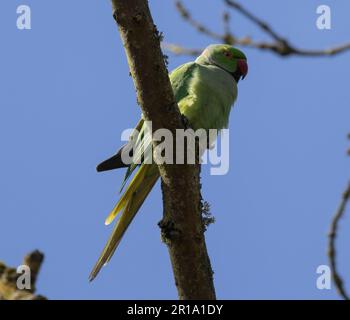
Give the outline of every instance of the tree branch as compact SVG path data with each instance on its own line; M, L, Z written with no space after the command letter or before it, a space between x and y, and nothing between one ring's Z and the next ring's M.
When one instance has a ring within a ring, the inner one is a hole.
M270 51L280 56L289 56L293 55L307 57L312 57L333 56L344 52L350 49L350 43L346 43L332 48L321 49L317 50L307 49L301 49L294 46L285 38L280 35L266 22L256 16L236 1L230 0L223 0L227 6L227 7L235 10L244 16L274 40L274 42L255 41L250 37L246 36L242 38L238 38L228 29L229 17L227 11L223 16L224 28L224 32L220 34L212 31L204 25L193 18L189 11L185 7L181 0L175 1L177 10L183 19L186 21L199 32L208 36L215 40L217 40L230 45L235 45ZM196 55L197 50L193 49L183 48L182 46L174 44L169 44L165 47L174 54Z
M200 207L200 182L199 177L200 165L168 165L159 165L162 184L164 211L162 220L159 224L161 228L163 238L168 247L178 293L180 299L215 299L215 293L211 269L206 247ZM163 128L170 129L174 134L176 129L184 129L185 127L174 97L160 45L161 36L153 22L146 0L112 0L113 14L118 26L125 49L131 73L137 93L137 99L146 120L152 121L152 130Z
M286 42L286 40L279 35L264 21L257 17L253 14L251 13L240 4L238 2L231 0L224 0L227 5L228 6L234 8L252 22L257 25L277 42Z
M21 290L17 288L17 278L22 274L18 274L16 268L7 267L4 263L0 262L0 300L42 300L47 299L40 295L35 294L36 289L35 286L38 274L42 263L45 256L39 251L35 251L25 256L22 264L28 266L31 272L31 289L23 289Z
M199 32L204 34L214 39L218 40L222 40L222 36L210 30L210 29L199 22L192 18L192 16L189 12L184 6L181 1L176 1L175 4L177 9L179 13L183 18L185 20L193 27Z
M349 300L349 296L346 291L344 287L343 281L338 271L337 263L336 258L336 247L335 243L338 232L338 226L340 219L344 216L347 205L350 200L350 181L342 196L341 201L336 212L333 217L331 222L329 235L328 248L328 255L331 267L334 282L336 286L338 292L345 300ZM350 150L347 150L348 155L350 155ZM350 141L350 134L349 132L348 137Z
M340 204L332 220L329 235L328 251L328 255L331 267L334 282L339 293L345 300L349 300L349 296L344 288L343 281L338 271L336 260L336 250L335 241L337 236L339 220L343 217L348 201L350 201L350 182L347 187L342 196Z

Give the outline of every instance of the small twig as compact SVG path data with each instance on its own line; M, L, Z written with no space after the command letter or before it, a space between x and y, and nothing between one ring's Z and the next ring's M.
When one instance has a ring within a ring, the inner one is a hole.
M250 42L252 43L246 42L246 46L264 50L269 50L274 52L282 56L299 55L297 56L312 57L333 56L343 52L350 49L350 43L345 44L337 47L326 49L315 50L301 49L291 46L288 42L280 43L268 43L262 42L258 43Z
M251 13L240 4L235 1L229 0L224 0L227 5L228 6L233 8L239 12L252 22L257 25L274 39L278 42L282 43L287 41L279 35L264 21L260 19L253 14Z
M175 4L178 11L183 18L185 20L189 22L189 24L193 26L199 32L204 34L214 39L221 40L222 36L212 31L208 28L202 24L192 18L191 14L189 12L184 6L181 1L176 1Z
M338 226L340 219L344 216L347 204L350 200L350 181L348 185L343 194L339 206L335 214L332 219L330 229L329 235L328 250L328 255L330 262L332 272L333 276L334 282L339 293L345 300L349 300L349 296L345 290L342 278L341 277L338 272L337 264L336 259L336 252L335 241L337 236ZM350 132L348 135L348 139L350 139ZM348 150L348 154L350 155L350 150Z
M162 48L166 50L171 52L176 55L181 55L196 56L200 55L203 50L201 49L195 49L185 48L179 45L167 43L163 43L162 46Z
M243 47L247 47L271 51L281 56L285 56L296 55L306 57L318 57L333 56L350 49L350 43L337 47L328 49L320 50L306 50L293 48L289 47L287 50L285 47L281 47L276 44L272 43L258 42L254 42L248 37L239 39L235 39L233 44L226 41L223 42L232 45L236 44ZM187 48L180 45L175 44L171 43L167 43L162 46L166 49L176 55L183 55L198 56L203 50L203 48L199 49Z
M349 296L346 292L344 286L343 281L337 269L336 256L336 252L335 241L337 236L338 226L339 221L345 213L346 208L347 204L350 199L350 182L347 187L342 196L341 202L332 220L330 228L329 236L328 251L328 255L330 262L334 282L339 293L345 300L349 300Z
M223 37L224 43L230 43L232 44L236 42L235 36L233 34L230 28L230 23L231 17L228 11L225 11L223 15L223 23L224 33Z

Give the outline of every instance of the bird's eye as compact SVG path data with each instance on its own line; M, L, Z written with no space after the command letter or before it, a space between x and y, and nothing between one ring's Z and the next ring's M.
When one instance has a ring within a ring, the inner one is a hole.
M233 55L229 52L224 52L224 55L229 58L233 57L231 56Z

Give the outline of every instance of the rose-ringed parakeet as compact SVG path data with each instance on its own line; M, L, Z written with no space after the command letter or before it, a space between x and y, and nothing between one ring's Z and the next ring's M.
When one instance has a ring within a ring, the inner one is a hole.
M201 129L222 129L227 127L231 108L237 97L237 83L247 75L248 70L247 59L243 52L228 45L209 45L196 60L182 65L171 72L169 76L175 97L181 113L186 117L190 125L194 130ZM116 205L106 220L105 224L110 224L121 210L121 215L116 224L111 235L90 275L90 280L94 279L104 264L110 260L126 230L159 177L157 164L124 164L122 160L123 146L117 153L97 166L97 171L104 171L124 167L128 167L123 186L134 170L139 168ZM151 145L151 139L144 141L142 132L146 129L142 118L136 128L138 133L136 145L142 145L144 150ZM136 153L141 151L136 147Z

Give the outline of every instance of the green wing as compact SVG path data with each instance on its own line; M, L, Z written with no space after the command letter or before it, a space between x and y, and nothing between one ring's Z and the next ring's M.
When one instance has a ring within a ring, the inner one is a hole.
M190 62L180 66L171 72L169 76L175 97L175 99L178 103L184 98L189 95L189 90L191 81L193 78L195 71L198 67L198 65L194 62Z
M198 66L195 62L190 62L180 66L171 72L169 76L174 93L175 98L178 103L183 99L189 95L190 82L191 82L195 70ZM152 142L149 135L144 136L145 128L145 124L142 118L135 129L138 130L139 134L136 139L135 146L134 159L135 163L131 164L128 168L125 175L120 191L122 191L126 183L132 174L134 170L138 167L144 156L144 154L150 155L149 151L151 147Z

